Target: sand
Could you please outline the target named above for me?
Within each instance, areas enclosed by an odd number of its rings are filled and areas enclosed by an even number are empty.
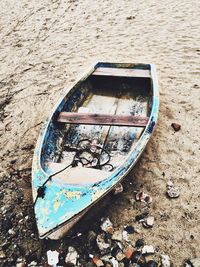
[[[182,266],[185,259],[200,256],[200,208],[199,199],[200,195],[199,176],[200,102],[200,88],[199,75],[200,49],[199,20],[200,10],[199,1],[195,0],[135,1],[82,1],[49,1],[5,0],[0,2],[0,59],[1,63],[0,74],[0,120],[0,156],[1,162],[0,167],[1,205],[5,219],[6,214],[5,209],[11,207],[10,215],[15,215],[13,221],[17,224],[18,213],[23,210],[26,214],[32,210],[30,179],[30,171],[34,147],[43,123],[53,107],[66,90],[93,62],[98,60],[122,62],[150,62],[156,65],[159,77],[160,87],[160,110],[157,128],[140,161],[130,175],[127,181],[133,181],[137,188],[141,187],[153,197],[151,212],[156,218],[155,226],[150,230],[144,230],[141,234],[149,244],[154,244],[160,251],[169,255],[175,267]],[[117,227],[122,226],[133,218],[136,212],[129,201],[133,195],[134,187],[125,186],[125,190],[118,199],[113,201],[104,212],[104,216],[109,216]],[[171,200],[166,197],[166,182],[171,178],[181,191],[180,198]],[[31,250],[38,242],[37,233],[34,227],[33,236],[25,235],[21,239],[21,246],[26,243],[25,250]],[[12,247],[17,241],[16,236],[7,238],[10,247],[4,250],[7,259],[11,257]],[[182,125],[180,132],[174,132],[171,125],[174,121]],[[18,228],[18,234],[27,233],[26,224]],[[15,205],[20,193],[23,200],[20,204]],[[1,237],[3,244],[7,236],[5,232]]]

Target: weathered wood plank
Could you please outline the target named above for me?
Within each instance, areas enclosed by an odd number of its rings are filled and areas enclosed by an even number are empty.
[[[134,69],[116,68],[108,68],[100,67],[96,69],[92,74],[93,75],[111,76],[128,77],[136,77],[149,78],[151,77],[150,72],[149,70],[138,69]]]
[[[58,117],[57,121],[60,122],[71,124],[77,124],[98,125],[107,125],[122,126],[141,127],[145,127],[147,123],[149,118],[147,117],[142,117],[129,115],[122,116],[124,115],[114,115],[96,114],[86,113],[66,112],[61,112]]]

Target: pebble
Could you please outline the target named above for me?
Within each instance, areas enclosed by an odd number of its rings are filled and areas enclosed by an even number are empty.
[[[168,187],[172,187],[174,184],[170,179],[168,182],[167,180],[167,185]]]
[[[129,246],[126,250],[125,253],[125,257],[128,259],[130,259],[132,256],[134,249],[133,248]]]
[[[49,265],[55,265],[59,262],[59,258],[57,257],[59,257],[59,253],[55,250],[56,251],[48,250],[47,253],[47,260]]]
[[[170,265],[170,259],[168,255],[161,255],[161,266],[164,267],[170,267],[171,263]]]
[[[153,216],[149,216],[149,218],[148,216],[144,222],[143,221],[143,226],[147,228],[149,228],[153,227],[154,223],[154,217]]]
[[[2,251],[4,250],[0,250],[0,259],[2,259],[6,258],[6,256],[4,252]]]
[[[180,195],[180,191],[178,187],[168,187],[167,192],[168,197],[173,198],[178,198]]]
[[[142,213],[138,215],[136,215],[135,220],[140,222],[142,220],[146,217],[147,217],[149,213],[147,212],[143,212],[145,213]]]
[[[103,222],[100,227],[101,227],[101,228],[104,232],[112,234],[113,232],[113,225],[109,218],[106,218]]]
[[[122,192],[123,192],[123,187],[121,183],[119,183],[114,189],[114,195],[116,195]]]
[[[144,246],[144,240],[142,239],[138,239],[135,243],[135,247],[139,247],[137,248]]]
[[[74,263],[72,264],[76,265],[78,257],[78,254],[75,248],[71,246],[68,247],[68,252],[65,258],[65,262],[68,263],[66,262]]]
[[[146,261],[145,257],[141,254],[141,251],[134,251],[132,255],[131,260],[132,263],[136,263],[140,265],[138,266],[142,265],[140,266],[145,266]]]
[[[97,244],[98,247],[101,252],[106,252],[106,251],[110,246],[110,244],[105,242],[104,237],[104,235],[102,234],[100,234],[98,235],[96,240]]]
[[[122,235],[122,231],[120,230],[116,230],[118,231],[114,231],[112,236],[111,239],[113,240],[122,241],[123,239]]]
[[[155,253],[155,250],[153,246],[151,245],[145,245],[142,249],[142,254],[151,254]]]
[[[128,232],[128,234],[131,234],[135,232],[135,228],[134,227],[130,225],[131,226],[126,226],[125,225],[124,230]]]
[[[122,250],[118,247],[120,246],[115,246],[113,249],[112,247],[111,254],[113,257],[117,257],[115,256]]]
[[[31,267],[32,266],[38,266],[37,262],[33,261],[29,264],[27,265]]]
[[[177,123],[172,123],[171,125],[174,130],[175,131],[179,131],[181,129],[181,125]]]
[[[22,258],[18,258],[16,261],[16,267],[26,267],[25,261],[26,260]]]
[[[129,241],[129,237],[128,232],[124,230],[122,233],[123,240],[128,242]]]
[[[98,267],[104,266],[104,264],[101,259],[100,259],[95,256],[94,255],[93,260],[94,264]]]
[[[118,261],[114,258],[113,258],[109,261],[111,262],[113,267],[118,267],[119,265]]]
[[[10,235],[14,235],[15,233],[16,232],[12,229],[9,229],[8,232]]]
[[[115,257],[117,261],[121,261],[125,258],[125,254],[120,251],[116,254],[116,256]]]
[[[144,192],[138,192],[135,197],[137,201],[139,201],[143,202],[147,204],[150,204],[152,202],[152,198],[147,194]]]

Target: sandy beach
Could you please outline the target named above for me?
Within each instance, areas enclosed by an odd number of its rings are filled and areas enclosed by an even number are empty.
[[[160,108],[158,125],[139,162],[124,182],[124,191],[116,197],[110,196],[83,220],[92,224],[87,226],[80,224],[73,230],[72,237],[78,232],[86,233],[98,225],[102,217],[109,217],[115,228],[120,228],[127,224],[134,224],[133,220],[141,207],[131,204],[135,190],[143,190],[152,196],[151,213],[155,218],[155,226],[151,229],[145,229],[139,224],[140,233],[131,236],[134,242],[139,238],[144,238],[145,242],[154,246],[160,254],[168,254],[174,267],[184,266],[184,261],[189,258],[200,257],[200,189],[199,185],[200,169],[199,165],[200,151],[199,141],[200,137],[200,63],[200,44],[199,24],[200,6],[198,0],[134,1],[107,1],[73,0],[69,1],[55,0],[47,1],[5,0],[0,3],[0,149],[0,189],[1,223],[1,253],[0,266],[15,266],[18,258],[26,258],[28,262],[35,261],[44,264],[47,244],[39,240],[34,219],[31,190],[31,167],[34,148],[43,123],[58,100],[76,79],[84,73],[94,61],[155,63],[158,72],[160,89]],[[180,197],[175,199],[166,198],[166,184],[170,179],[180,190]],[[170,125],[175,122],[181,125],[181,131],[175,132]],[[66,238],[64,244],[71,245],[74,239]],[[106,209],[100,207],[106,204]]]

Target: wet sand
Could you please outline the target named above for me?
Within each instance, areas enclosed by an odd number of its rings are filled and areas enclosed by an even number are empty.
[[[23,0],[19,2],[3,0],[0,4],[0,59],[1,63],[0,74],[0,157],[1,161],[0,170],[0,201],[4,224],[1,236],[5,261],[10,259],[10,267],[16,259],[27,254],[30,260],[39,251],[41,256],[44,249],[38,239],[32,210],[31,187],[31,165],[35,143],[42,126],[52,108],[70,85],[96,60],[123,62],[150,62],[156,65],[160,83],[160,110],[157,128],[140,161],[126,180],[124,192],[116,198],[109,197],[110,202],[106,210],[94,210],[97,217],[92,216],[93,220],[99,220],[101,216],[109,216],[116,228],[132,222],[137,210],[130,201],[134,196],[134,190],[141,188],[154,198],[150,209],[156,220],[154,228],[149,230],[141,228],[141,232],[138,237],[143,237],[148,244],[153,244],[161,252],[169,255],[175,267],[182,266],[185,259],[200,256],[200,206],[199,202],[200,190],[198,181],[199,177],[200,102],[199,65],[200,56],[199,13],[199,2],[186,0],[146,1],[99,1],[97,5],[94,1],[31,1]],[[178,199],[167,199],[166,194],[166,183],[170,179],[182,190]],[[181,123],[181,130],[175,133],[171,126],[173,122]],[[7,233],[12,228],[16,234]],[[13,247],[17,243],[17,248]]]

